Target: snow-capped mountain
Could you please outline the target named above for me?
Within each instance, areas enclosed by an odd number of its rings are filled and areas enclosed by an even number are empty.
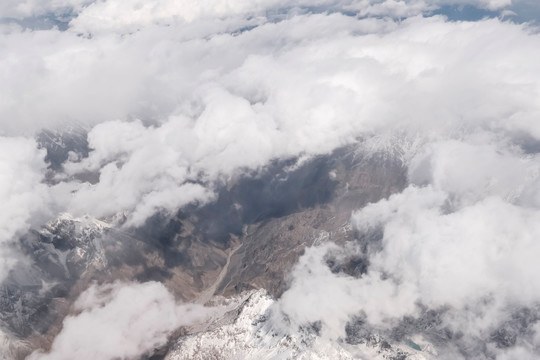
[[[272,359],[291,360],[295,359],[338,360],[360,359],[387,360],[407,359],[414,360],[428,360],[435,359],[435,353],[431,344],[421,340],[414,341],[410,339],[403,343],[391,343],[377,335],[356,336],[355,340],[349,339],[331,340],[322,336],[320,326],[316,323],[294,329],[275,322],[276,300],[269,296],[265,290],[256,290],[237,298],[238,306],[219,318],[212,321],[207,328],[190,335],[180,337],[165,359],[169,360],[210,359],[221,360],[244,359]]]

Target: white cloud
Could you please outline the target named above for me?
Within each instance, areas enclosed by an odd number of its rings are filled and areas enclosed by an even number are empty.
[[[44,151],[39,151],[36,147],[36,143],[32,140],[21,138],[12,138],[0,137],[0,202],[2,206],[2,215],[0,219],[0,281],[4,279],[17,258],[9,246],[15,243],[15,237],[28,228],[31,224],[36,222],[46,210],[47,198],[47,187],[41,183],[43,179],[43,171],[45,167],[44,156]]]
[[[112,215],[123,209],[131,210],[127,225],[140,225],[148,217],[160,210],[172,212],[191,202],[198,201],[204,202],[212,198],[212,193],[202,185],[196,184],[198,173],[196,169],[191,169],[186,153],[193,150],[193,139],[183,136],[185,125],[183,120],[170,122],[159,128],[146,128],[139,122],[126,123],[118,122],[109,122],[96,126],[89,135],[89,145],[97,150],[92,152],[89,158],[68,168],[68,172],[76,173],[82,169],[89,171],[100,171],[99,182],[94,185],[89,183],[61,184],[54,189],[59,198],[69,192],[67,208],[76,215],[91,213],[96,216],[107,216]],[[71,194],[71,189],[75,189],[75,193]]]
[[[75,31],[9,31],[0,36],[1,90],[5,94],[0,101],[1,130],[8,135],[24,133],[74,119],[93,128],[89,136],[93,150],[90,158],[70,167],[70,171],[100,171],[100,182],[94,185],[71,182],[52,189],[63,210],[102,216],[124,210],[133,212],[132,224],[139,224],[158,208],[171,212],[186,203],[211,199],[212,183],[244,168],[257,169],[273,158],[322,153],[354,141],[358,136],[396,129],[425,136],[455,138],[478,129],[507,133],[525,132],[540,138],[538,123],[539,106],[535,95],[539,88],[538,35],[529,33],[526,27],[494,20],[471,23],[449,23],[442,17],[412,17],[399,23],[390,20],[358,19],[338,13],[298,15],[273,23],[263,16],[245,19],[245,14],[282,6],[279,1],[253,3],[233,2],[211,3],[147,3],[101,1],[84,8],[76,21],[83,21],[87,12],[116,19],[116,10],[128,17],[126,21],[151,22],[132,34],[119,35],[105,27],[93,38],[79,37]],[[198,14],[190,22],[180,21],[158,26],[170,7],[180,14],[187,10]],[[420,2],[356,2],[355,7],[398,6],[413,11]],[[352,4],[345,2],[320,2],[317,6],[342,9]],[[245,25],[258,25],[250,31],[229,34]],[[120,11],[123,7],[134,8],[133,12]],[[154,126],[142,125],[133,118]]]
[[[453,0],[440,0],[436,1],[437,5],[460,5],[462,6],[467,5],[490,10],[494,11],[499,10],[512,5],[512,0]]]
[[[169,24],[179,22],[191,22],[203,18],[215,18],[226,17],[263,9],[265,5],[270,5],[278,1],[247,1],[241,0],[237,1],[217,0],[194,1],[192,0],[174,1],[162,0],[150,2],[135,0],[125,1],[101,1],[93,3],[81,12],[77,18],[72,21],[71,25],[77,31],[94,33],[104,31],[111,31],[132,32],[154,24]]]
[[[84,33],[98,34],[107,31],[126,33],[134,32],[150,26],[180,24],[199,22],[203,23],[210,18],[214,21],[225,21],[225,19],[233,19],[237,21],[251,17],[262,17],[273,16],[278,19],[287,13],[294,14],[302,13],[332,11],[354,11],[364,14],[393,16],[416,15],[425,10],[435,8],[426,5],[424,1],[415,0],[411,1],[379,0],[360,1],[346,0],[319,0],[315,1],[301,0],[290,1],[280,0],[259,0],[255,1],[243,0],[206,0],[202,1],[188,0],[179,1],[161,0],[149,3],[136,0],[120,1],[107,0],[94,3],[84,9],[71,23],[72,30]]]
[[[21,120],[3,127],[27,125],[41,119],[40,125],[60,119],[75,118],[88,123],[102,123],[90,131],[91,155],[81,163],[68,166],[70,173],[87,170],[101,172],[100,182],[96,185],[72,183],[55,187],[55,198],[65,201],[65,210],[102,216],[125,210],[134,212],[132,224],[139,224],[158,208],[171,212],[186,203],[210,199],[214,180],[227,178],[244,168],[257,169],[273,158],[325,153],[354,141],[359,135],[387,133],[388,129],[421,134],[425,139],[450,138],[460,139],[467,133],[495,132],[506,138],[523,131],[538,139],[540,132],[536,119],[539,107],[534,95],[539,87],[540,66],[533,60],[539,37],[522,26],[490,20],[473,23],[448,23],[441,17],[408,19],[399,24],[389,20],[357,19],[340,14],[296,16],[278,23],[266,22],[254,29],[237,35],[219,34],[195,40],[177,31],[185,26],[152,27],[128,36],[106,35],[87,40],[68,33],[48,32],[41,37],[52,43],[37,51],[39,61],[34,70],[26,71],[30,84],[37,84],[30,91],[25,83],[17,85],[0,108],[3,118],[15,117]],[[11,38],[31,43],[36,40],[26,32],[6,36],[10,47],[20,46]],[[22,70],[6,59],[11,69],[6,84],[14,84]],[[507,176],[498,186],[512,187],[513,183]],[[17,59],[30,61],[30,57],[15,51]],[[155,126],[143,125],[132,118],[138,118]],[[190,184],[196,180],[207,188]],[[513,169],[524,168],[516,163]]]
[[[326,245],[307,249],[305,254],[300,258],[291,275],[293,280],[290,287],[282,296],[274,307],[273,316],[273,324],[278,327],[285,326],[294,331],[301,325],[322,321],[322,337],[334,340],[345,337],[345,326],[352,316],[365,312],[369,315],[369,320],[375,324],[379,324],[391,317],[397,317],[414,313],[415,307],[414,302],[417,298],[415,290],[409,283],[399,285],[393,281],[381,281],[381,273],[375,270],[361,279],[357,279],[344,274],[333,274],[326,263],[326,255],[336,249],[336,245]],[[351,254],[357,253],[358,249],[348,248],[343,250]],[[280,318],[283,314],[287,315],[288,322],[284,324]]]
[[[457,308],[464,307],[469,301],[496,294],[500,300],[526,304],[540,297],[540,288],[525,285],[535,278],[535,258],[540,252],[540,245],[534,240],[540,230],[536,225],[540,212],[530,209],[526,209],[507,203],[497,197],[489,197],[455,212],[447,214],[444,209],[446,199],[430,188],[418,189],[412,188],[386,202],[370,206],[365,212],[374,211],[376,216],[380,217],[379,210],[390,217],[383,223],[384,235],[382,240],[383,250],[371,257],[373,268],[386,272],[397,280],[413,284],[419,291],[418,299],[433,307],[449,304]],[[371,216],[361,211],[355,215],[356,221],[362,223],[364,216]],[[427,204],[425,199],[439,196],[439,203]]]
[[[276,14],[288,12],[292,14],[309,12],[338,11],[351,11],[361,16],[376,16],[398,18],[403,18],[431,12],[445,5],[454,5],[458,6],[471,5],[482,9],[499,10],[511,5],[511,0],[438,0],[434,1],[416,0],[321,0],[314,1],[300,0],[291,1],[279,0],[260,0],[256,1],[242,0],[206,0],[202,1],[186,0],[180,1],[162,0],[154,1],[150,3],[137,0],[126,0],[122,1],[106,0],[93,3],[83,9],[71,23],[72,30],[80,32],[96,34],[105,31],[114,31],[124,33],[134,32],[153,25],[168,25],[180,23],[190,23],[207,19],[245,18],[249,16],[266,16],[272,12]]]
[[[498,10],[511,5],[511,0],[437,0],[433,1],[417,0],[321,0],[314,1],[300,0],[291,1],[279,0],[206,0],[202,1],[184,0],[180,1],[162,0],[147,2],[136,0],[104,0],[100,1],[90,0],[54,0],[45,2],[34,0],[4,0],[0,6],[1,18],[22,19],[43,16],[63,16],[67,14],[76,14],[70,25],[78,31],[88,31],[92,32],[113,31],[132,32],[154,24],[171,24],[179,22],[192,22],[204,19],[228,18],[237,16],[263,15],[268,11],[278,12],[283,10],[298,11],[298,9],[322,11],[327,10],[354,10],[361,15],[401,17],[413,16],[424,12],[433,10],[442,5],[470,5],[491,10]]]
[[[35,360],[60,359],[101,360],[109,360],[121,358],[134,358],[165,344],[170,333],[179,327],[201,321],[211,314],[211,310],[200,305],[176,303],[174,298],[162,284],[156,282],[138,283],[116,283],[101,286],[93,285],[79,296],[74,305],[74,310],[80,313],[64,318],[62,331],[56,336],[49,353],[35,351],[28,359]]]
[[[412,184],[422,185],[429,184],[450,194],[457,201],[469,203],[482,199],[490,195],[495,195],[507,200],[513,201],[520,197],[522,192],[531,187],[537,176],[539,164],[537,159],[523,156],[518,151],[511,153],[504,147],[496,146],[496,140],[490,138],[487,143],[472,144],[462,141],[453,140],[433,143],[428,145],[412,160],[409,170],[409,178]]]

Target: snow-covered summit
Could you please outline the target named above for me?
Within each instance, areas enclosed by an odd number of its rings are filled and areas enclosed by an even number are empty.
[[[401,344],[390,344],[377,336],[372,336],[355,345],[349,344],[343,340],[333,341],[319,336],[319,330],[316,324],[295,329],[284,330],[283,324],[276,326],[272,313],[275,309],[276,300],[270,297],[265,290],[258,290],[252,292],[241,301],[238,307],[232,311],[231,321],[188,336],[181,337],[169,353],[165,360],[209,359],[224,360],[241,359],[274,360],[299,359],[331,360],[364,359],[376,360],[391,359],[426,360],[435,359],[431,345],[427,343],[418,344],[413,342]]]

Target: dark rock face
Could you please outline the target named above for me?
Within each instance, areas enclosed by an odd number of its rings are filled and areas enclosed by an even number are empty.
[[[33,230],[21,238],[20,247],[26,257],[13,269],[0,288],[0,325],[4,333],[9,334],[12,338],[30,341],[47,346],[60,330],[63,318],[69,313],[71,304],[92,282],[107,283],[117,280],[132,281],[148,281],[153,280],[163,282],[179,299],[192,300],[207,287],[225,263],[226,253],[209,245],[192,242],[177,250],[178,254],[173,265],[165,261],[167,250],[151,242],[144,241],[130,234],[113,228],[104,223],[94,219],[74,219],[68,216],[64,216],[38,230]],[[20,354],[9,358],[24,358],[32,349],[18,349]],[[178,257],[188,259],[180,264]]]
[[[447,309],[436,309],[438,310],[424,308],[420,311],[420,315],[417,317],[405,316],[400,322],[392,331],[390,335],[391,339],[397,341],[403,341],[412,334],[424,334],[430,342],[437,344],[443,344],[447,342],[455,336],[450,330],[444,327],[442,318],[446,310]]]
[[[75,283],[84,277],[85,272],[90,269],[104,268],[106,264],[99,241],[108,231],[106,227],[102,227],[97,223],[89,223],[85,224],[66,217],[49,224],[39,231],[33,230],[21,238],[20,245],[22,251],[27,258],[21,260],[17,266],[12,270],[0,289],[0,317],[11,334],[24,338],[36,333],[45,334],[62,314],[61,310],[53,304],[56,300],[68,298],[70,290]]]
[[[267,167],[262,173],[240,178],[231,187],[222,186],[218,191],[217,201],[198,208],[189,206],[179,212],[178,217],[184,220],[191,215],[197,216],[196,231],[198,236],[203,237],[210,241],[221,242],[227,242],[231,235],[241,236],[244,226],[261,223],[276,218],[281,218],[331,201],[338,182],[330,178],[329,173],[332,169],[332,162],[330,157],[320,157],[294,171],[287,170],[294,165],[294,160],[284,161],[277,161]]]
[[[456,352],[466,359],[492,359],[498,357],[493,348],[506,349],[519,345],[530,344],[534,333],[533,328],[540,320],[540,307],[517,309],[511,312],[488,333],[475,338],[468,338],[459,331],[453,331],[445,325],[443,318],[450,308],[430,309],[419,305],[420,311],[417,317],[406,316],[385,336],[393,342],[410,342],[409,337],[414,334],[420,334],[432,344],[441,349],[446,349],[450,353]],[[408,346],[414,347],[414,343]],[[360,338],[366,334],[362,333]],[[487,346],[491,344],[495,347]]]
[[[369,265],[369,258],[361,256],[355,254],[349,257],[343,262],[335,259],[331,257],[327,257],[326,263],[330,269],[334,273],[343,273],[356,278],[360,278],[364,274],[366,273]]]
[[[367,325],[365,317],[361,316],[357,316],[347,323],[345,328],[346,336],[345,340],[347,344],[355,345],[367,342],[371,335],[372,337],[372,332],[368,325]]]
[[[90,150],[87,138],[87,130],[81,126],[71,126],[65,129],[53,131],[51,130],[44,130],[37,134],[36,139],[38,147],[46,150],[45,160],[48,164],[48,170],[45,176],[45,181],[50,184],[58,183],[59,180],[54,177],[63,172],[65,163],[71,155],[73,161],[77,161],[89,156]],[[73,176],[78,180],[94,184],[99,181],[99,172],[83,172]]]
[[[278,296],[286,289],[288,272],[297,261],[306,246],[330,240],[340,243],[354,239],[355,235],[349,224],[351,212],[364,206],[369,202],[376,201],[404,188],[406,184],[406,173],[400,162],[387,160],[377,162],[372,155],[366,156],[358,153],[352,148],[341,149],[306,164],[291,174],[293,190],[299,190],[297,178],[302,178],[306,173],[315,178],[304,183],[314,187],[304,189],[303,193],[310,202],[289,196],[295,206],[287,205],[288,211],[277,217],[275,212],[269,212],[262,218],[260,214],[255,217],[261,221],[255,223],[245,222],[245,233],[239,240],[243,246],[235,254],[227,276],[220,289],[225,294],[230,294],[243,289],[265,287],[273,296]],[[340,272],[359,277],[366,272],[369,265],[366,257],[348,258],[347,263],[329,264],[333,271]],[[320,191],[322,187],[333,189],[330,195]],[[286,186],[288,181],[282,180],[282,186]]]
[[[504,322],[500,328],[496,329],[490,334],[490,338],[489,340],[495,344],[497,348],[504,349],[512,347],[516,345],[520,339],[523,339],[533,335],[533,331],[532,327],[540,321],[540,308],[530,309],[532,308],[522,308],[513,312],[508,319]]]
[[[58,131],[44,130],[37,135],[36,140],[40,147],[44,148],[47,152],[45,160],[49,164],[49,168],[54,171],[61,171],[63,167],[63,163],[68,159],[70,151],[72,152],[80,157],[87,157],[90,151],[87,139],[87,133],[83,127],[74,127],[68,130]]]

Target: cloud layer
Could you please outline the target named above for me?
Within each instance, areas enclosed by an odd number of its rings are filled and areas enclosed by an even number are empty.
[[[79,163],[66,165],[68,175],[88,171],[102,174],[98,184],[66,182],[53,190],[63,209],[105,217],[119,211],[134,212],[132,224],[139,224],[160,207],[170,212],[192,200],[207,201],[214,181],[228,177],[241,169],[256,169],[274,158],[323,153],[352,142],[362,135],[387,133],[389,129],[418,134],[427,139],[442,137],[458,138],[464,134],[482,129],[489,133],[518,138],[524,133],[535,139],[540,135],[536,119],[539,110],[535,95],[539,84],[535,79],[540,70],[534,56],[538,51],[538,37],[523,26],[491,19],[474,23],[449,23],[442,17],[414,17],[398,23],[390,20],[358,19],[337,13],[298,16],[276,23],[264,22],[253,29],[235,34],[215,34],[203,39],[193,37],[214,29],[198,30],[190,36],[176,31],[176,27],[152,27],[128,36],[104,35],[89,39],[58,31],[10,33],[4,36],[6,73],[4,105],[0,107],[4,132],[18,133],[75,119],[90,127],[91,156]],[[31,53],[22,52],[21,48],[33,48]],[[41,46],[32,47],[39,40]]]

